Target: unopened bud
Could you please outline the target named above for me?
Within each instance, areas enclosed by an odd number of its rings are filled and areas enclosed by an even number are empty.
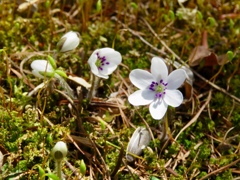
[[[134,132],[128,144],[127,148],[127,152],[126,157],[127,161],[132,162],[135,158],[130,154],[140,155],[142,153],[143,149],[147,147],[150,142],[151,138],[149,131],[146,128],[142,127],[138,127]]]
[[[77,32],[69,31],[69,32],[62,36],[60,40],[57,45],[60,51],[61,52],[65,52],[70,51],[74,49],[79,45],[80,41],[80,34]]]
[[[52,150],[52,155],[54,159],[54,160],[59,161],[63,160],[63,158],[65,158],[67,154],[68,150],[66,145],[67,144],[62,141],[58,141],[60,142],[57,142]]]

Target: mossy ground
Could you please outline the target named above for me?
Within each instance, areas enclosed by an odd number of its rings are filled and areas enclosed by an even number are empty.
[[[37,1],[37,7],[26,4],[26,9],[19,5],[25,1],[9,1],[1,0],[0,8],[0,110],[0,179],[40,179],[40,166],[45,172],[54,172],[54,164],[50,154],[51,150],[56,142],[60,140],[67,142],[69,152],[62,169],[67,179],[139,179],[230,179],[240,179],[240,134],[240,100],[240,74],[239,70],[240,4],[238,0],[226,1],[199,1],[189,0],[182,5],[192,10],[196,9],[196,13],[180,11],[181,5],[176,1],[163,0],[159,1],[135,1],[123,0],[115,1],[111,0],[101,1],[84,0],[74,1],[57,0]],[[151,57],[158,56],[181,63],[181,60],[188,64],[194,48],[203,44],[213,53],[218,56],[225,57],[229,62],[218,65],[216,58],[203,58],[191,69],[194,73],[194,80],[192,86],[186,84],[180,89],[185,97],[185,101],[180,107],[175,109],[169,108],[168,120],[170,129],[167,142],[160,141],[160,133],[159,122],[151,118],[147,107],[139,107],[135,108],[128,103],[127,96],[135,90],[128,77],[130,71],[137,68],[149,70]],[[79,76],[90,82],[91,74],[87,61],[92,52],[97,48],[112,47],[121,53],[123,58],[122,63],[109,79],[102,82],[97,92],[97,97],[90,103],[86,98],[87,91],[83,86],[81,91],[77,90],[79,85],[69,80],[68,83],[77,95],[73,105],[60,93],[54,89],[63,90],[55,81],[54,85],[29,98],[27,94],[43,81],[34,77],[31,73],[30,63],[36,59],[46,59],[46,55],[52,55],[61,36],[69,30],[78,31],[81,35],[81,42],[78,48],[71,52],[62,54],[56,59],[57,65],[70,75]],[[148,148],[144,149],[143,155],[134,162],[129,164],[125,158],[125,151],[129,140],[135,128],[139,126],[146,126],[145,121],[150,128],[154,137]],[[86,174],[81,174],[80,165],[83,159],[86,165]],[[112,92],[118,92],[118,96],[114,99],[109,97]]]

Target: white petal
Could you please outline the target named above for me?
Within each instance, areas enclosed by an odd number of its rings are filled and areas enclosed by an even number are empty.
[[[44,78],[44,76],[43,76],[36,70],[32,70],[32,74],[37,77],[40,78]]]
[[[164,101],[169,105],[173,107],[178,107],[183,101],[183,97],[182,93],[178,90],[168,90],[168,88],[165,92],[167,93],[164,96]]]
[[[155,101],[150,104],[149,109],[151,115],[153,119],[158,120],[162,119],[164,116],[167,110],[168,105],[161,99],[159,100],[160,99],[156,99]]]
[[[159,57],[154,57],[152,58],[151,67],[151,73],[152,73],[154,78],[158,81],[162,80],[161,79],[165,82],[167,78],[168,74],[168,70],[166,65],[163,59]]]
[[[99,72],[99,71],[96,65],[97,58],[96,51],[94,51],[88,60],[88,63],[91,69],[92,73],[98,76]]]
[[[130,80],[137,88],[141,89],[145,89],[149,87],[149,85],[153,82],[151,81],[155,81],[155,79],[154,79],[152,74],[147,71],[139,69],[136,69],[131,71],[129,76]]]
[[[33,70],[40,71],[52,72],[54,71],[53,68],[50,63],[46,60],[35,60],[31,63],[31,67]]]
[[[110,62],[110,64],[106,65],[108,64],[106,64],[100,67],[102,67],[102,70],[99,70],[100,74],[107,75],[113,74],[112,73],[115,69],[116,71],[117,65],[115,64]]]
[[[128,95],[128,100],[132,105],[136,106],[143,105],[147,105],[151,103],[154,99],[155,93],[147,89],[143,90],[139,90],[135,92],[129,96]]]
[[[110,77],[108,75],[104,75],[104,74],[99,73],[95,75],[101,78],[108,79]]]
[[[61,52],[64,52],[69,51],[74,49],[78,46],[80,42],[79,33],[71,31],[69,32],[62,36],[62,37],[59,42],[61,42],[62,39],[64,42],[61,49]]]
[[[185,80],[187,76],[185,71],[182,69],[177,69],[170,73],[167,79],[168,86],[166,87],[171,90],[176,89],[182,85]]]
[[[99,49],[98,52],[100,57],[104,57],[106,58],[106,62],[110,63],[108,64],[106,64],[101,67],[104,69],[100,70],[99,69],[100,74],[104,75],[108,75],[112,74],[112,72],[116,70],[117,66],[121,63],[122,59],[121,54],[118,52],[111,48],[101,48],[103,49]]]
[[[111,63],[115,63],[113,64],[118,65],[121,63],[122,59],[122,57],[120,53],[111,48],[101,48],[103,49],[99,49],[99,54],[101,57],[105,56],[107,61]]]

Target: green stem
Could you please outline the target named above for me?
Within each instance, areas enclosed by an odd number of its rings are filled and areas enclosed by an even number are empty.
[[[106,145],[107,144],[116,148],[120,150],[121,148],[118,146],[117,146],[114,144],[108,141],[106,141]]]
[[[56,161],[56,166],[57,176],[58,176],[60,180],[62,180],[62,176],[61,167],[61,162],[63,161]]]

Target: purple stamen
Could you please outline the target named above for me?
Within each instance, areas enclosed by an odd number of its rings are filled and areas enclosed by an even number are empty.
[[[155,97],[157,98],[161,98],[162,97],[162,93],[156,93]]]
[[[155,96],[157,98],[162,98],[166,93],[165,91],[167,88],[168,83],[164,83],[163,79],[162,78],[159,82],[159,83],[154,81],[153,80],[149,86],[149,90],[154,91],[156,93]],[[162,87],[159,87],[160,86]]]
[[[103,66],[105,65],[109,65],[111,63],[106,61],[107,60],[105,56],[101,57],[98,51],[97,53],[96,53],[98,60],[99,58],[100,63],[101,63],[99,67],[98,68],[99,70],[103,70]]]

